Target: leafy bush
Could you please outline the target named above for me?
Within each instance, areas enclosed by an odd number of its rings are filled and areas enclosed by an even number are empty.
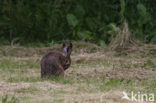
[[[156,1],[142,0],[136,1],[138,0],[89,0],[91,1],[85,0],[43,0],[45,1],[39,0],[2,0],[0,4],[0,10],[1,8],[0,15],[1,13],[0,20],[0,40],[5,44],[11,44],[15,40],[21,44],[31,43],[35,42],[50,43],[51,41],[56,42],[64,40],[88,40],[99,44],[100,45],[104,45],[109,43],[112,36],[109,32],[112,29],[108,26],[113,23],[118,26],[122,23],[125,18],[131,26],[129,26],[134,36],[143,41],[149,43],[155,41],[155,37],[156,31],[155,32],[156,23],[155,19],[156,15],[156,9],[155,5]]]

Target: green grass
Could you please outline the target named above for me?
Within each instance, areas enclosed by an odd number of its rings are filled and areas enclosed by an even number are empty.
[[[42,81],[40,77],[25,77],[20,76],[16,77],[9,77],[7,81],[8,82],[33,82]]]
[[[13,95],[10,99],[8,96],[9,95],[6,95],[2,97],[2,103],[19,103],[19,100],[14,96]]]
[[[2,87],[2,91],[6,92],[7,88],[11,90],[7,91],[8,97],[4,95],[0,95],[2,97],[0,101],[4,101],[7,97],[7,101],[13,101],[8,103],[15,103],[11,98],[16,97],[20,103],[49,103],[53,100],[56,103],[60,103],[65,101],[63,100],[68,100],[72,103],[76,102],[81,103],[86,103],[86,101],[89,101],[89,98],[94,98],[95,100],[91,100],[92,102],[99,101],[99,97],[97,94],[107,93],[105,94],[113,96],[109,98],[105,98],[106,102],[111,101],[116,102],[111,98],[116,98],[120,102],[126,103],[117,98],[115,94],[116,92],[120,94],[123,91],[138,91],[150,93],[156,93],[155,89],[156,87],[156,77],[155,75],[156,71],[152,71],[155,67],[154,58],[150,57],[131,57],[127,56],[115,57],[117,56],[110,57],[109,55],[104,58],[100,56],[95,57],[91,55],[85,55],[79,63],[74,59],[78,57],[72,57],[74,58],[72,62],[71,67],[65,72],[66,74],[64,78],[62,77],[40,78],[40,56],[32,57],[17,57],[3,56],[0,59],[0,78]],[[84,94],[81,99],[77,98],[82,95],[80,94]],[[73,102],[69,100],[75,98]],[[109,93],[113,91],[114,95]],[[28,86],[22,86],[28,84]],[[5,102],[3,103],[7,103],[9,102]],[[14,95],[11,94],[16,94]]]
[[[3,60],[0,61],[0,68],[10,69],[13,68],[18,69],[31,68],[32,69],[33,68],[40,69],[39,61],[31,60],[32,59],[24,60],[19,60],[21,61],[17,60],[19,58],[14,58],[13,60],[10,56],[10,58]]]
[[[23,88],[15,90],[15,93],[29,93],[33,94],[37,92],[38,91],[40,90],[34,86],[31,86],[27,88]]]
[[[148,66],[154,68],[156,68],[156,63],[154,63],[151,59],[147,59],[144,65],[144,66]]]

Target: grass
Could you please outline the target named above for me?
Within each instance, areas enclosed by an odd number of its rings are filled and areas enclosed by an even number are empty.
[[[145,62],[144,66],[150,66],[148,67],[156,68],[156,64],[150,59],[147,59],[146,64]]]
[[[9,95],[6,95],[2,97],[2,103],[19,103],[19,100],[14,96],[13,95],[10,99],[8,96]]]
[[[122,91],[135,91],[135,92],[139,91],[147,93],[156,93],[156,75],[155,77],[156,72],[155,67],[156,67],[155,60],[154,56],[145,56],[143,57],[138,55],[136,56],[115,56],[109,52],[96,51],[92,52],[86,53],[82,55],[78,51],[73,51],[72,58],[72,64],[70,68],[66,72],[65,78],[59,77],[46,78],[42,79],[40,77],[40,61],[41,55],[35,54],[38,56],[24,56],[20,57],[7,55],[1,56],[0,61],[0,91],[1,101],[13,101],[9,103],[46,103],[51,103],[51,101],[58,103],[66,102],[69,103],[90,103],[100,102],[100,96],[105,94],[104,99],[106,103],[115,103],[116,101],[122,103],[128,103],[128,101],[122,101],[121,99],[122,95]],[[15,101],[10,98],[18,98],[18,101]],[[79,49],[82,47],[78,45]],[[5,102],[3,103],[7,103],[9,102]]]
[[[29,86],[31,87],[18,89],[13,92],[17,93],[31,93],[32,94],[40,90],[34,86]]]

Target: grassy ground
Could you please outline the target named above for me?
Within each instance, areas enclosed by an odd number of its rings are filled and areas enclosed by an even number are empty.
[[[90,49],[85,43],[85,47],[77,45],[77,49],[74,49],[72,56],[72,63],[70,68],[66,72],[65,78],[57,77],[52,78],[48,79],[40,79],[40,61],[41,57],[47,49],[43,48],[35,48],[35,49],[19,47],[20,48],[14,47],[1,47],[0,68],[0,97],[2,97],[0,101],[3,101],[4,103],[8,103],[7,101],[11,101],[10,103],[53,103],[89,103],[133,103],[130,101],[121,99],[123,95],[123,91],[129,92],[133,91],[136,93],[140,92],[143,93],[154,93],[156,96],[156,55],[142,55],[130,54],[126,56],[119,56],[112,52],[105,51],[104,49],[100,49],[100,47],[90,45]]]

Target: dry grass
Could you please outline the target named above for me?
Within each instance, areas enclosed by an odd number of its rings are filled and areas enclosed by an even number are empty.
[[[145,54],[150,55],[148,54],[156,53],[156,46],[154,45],[146,45],[142,43],[142,42],[138,40],[134,37],[133,36],[130,31],[128,26],[128,22],[127,24],[126,19],[121,26],[121,28],[118,28],[116,27],[117,30],[115,32],[116,35],[114,36],[113,34],[114,38],[113,36],[111,42],[109,45],[111,50],[117,51],[120,54],[126,54],[134,52],[133,53],[135,52],[135,54]]]
[[[46,51],[51,49],[39,48],[34,48],[31,50],[30,48],[20,49],[14,50],[19,52],[17,53],[23,52],[21,54],[17,54],[12,51],[9,52],[12,53],[12,57],[9,53],[1,56],[0,61],[0,96],[4,97],[6,95],[10,96],[8,97],[14,96],[18,99],[20,103],[53,103],[51,102],[60,103],[101,103],[133,103],[125,100],[121,100],[122,95],[123,97],[122,91],[139,91],[147,93],[156,93],[156,75],[155,77],[156,71],[156,60],[154,56],[146,55],[136,55],[132,53],[126,56],[118,56],[113,52],[107,51],[95,45],[86,47],[87,46],[78,45],[77,43],[78,49],[73,51],[72,58],[72,64],[70,68],[66,72],[65,78],[61,78],[57,77],[49,79],[40,79],[40,60],[41,56]],[[3,52],[7,48],[10,50],[8,46],[3,49],[1,48]],[[32,53],[29,55],[28,51]],[[17,46],[13,48],[18,48]],[[19,48],[24,48],[23,46]]]

